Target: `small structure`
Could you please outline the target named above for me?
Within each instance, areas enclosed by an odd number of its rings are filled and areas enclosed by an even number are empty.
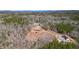
[[[59,35],[58,38],[59,42],[70,42],[69,38],[65,35]]]

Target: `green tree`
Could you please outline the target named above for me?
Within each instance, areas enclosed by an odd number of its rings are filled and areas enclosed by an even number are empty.
[[[69,24],[59,23],[61,24],[57,24],[56,27],[58,32],[63,33],[69,33],[70,32],[75,28]]]

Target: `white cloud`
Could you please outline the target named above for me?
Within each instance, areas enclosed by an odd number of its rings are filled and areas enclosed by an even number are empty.
[[[61,10],[65,10],[70,9],[70,10],[73,9],[77,9],[78,11],[79,7],[78,8],[79,4],[79,1],[77,0],[0,0],[0,10],[59,10],[57,9]]]

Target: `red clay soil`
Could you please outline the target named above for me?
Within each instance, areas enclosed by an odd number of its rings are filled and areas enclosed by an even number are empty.
[[[30,32],[28,32],[27,36],[26,34],[26,39],[29,41],[36,41],[40,38],[44,39],[51,41],[54,39],[58,39],[56,40],[60,41],[59,36],[62,35],[62,34],[54,32],[55,31],[51,31],[45,30],[39,26],[35,26],[37,27],[32,27]],[[76,43],[75,40],[66,35],[69,39],[69,43],[70,42]],[[40,40],[41,40],[42,39],[40,39]]]

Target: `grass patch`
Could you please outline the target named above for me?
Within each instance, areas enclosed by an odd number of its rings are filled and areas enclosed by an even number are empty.
[[[79,21],[79,15],[73,15],[75,16],[71,16],[70,18],[75,21]]]
[[[69,24],[59,23],[61,24],[56,24],[57,31],[61,33],[69,33],[75,28],[71,25]]]
[[[57,40],[53,40],[53,41],[49,43],[44,45],[42,48],[43,49],[74,49],[78,47],[74,44],[72,43],[62,43],[64,42],[59,43]]]
[[[21,24],[21,25],[25,24],[29,24],[29,20],[22,18],[21,18],[17,16],[13,16],[9,17],[5,17],[3,20],[4,22],[2,23],[7,24]]]

